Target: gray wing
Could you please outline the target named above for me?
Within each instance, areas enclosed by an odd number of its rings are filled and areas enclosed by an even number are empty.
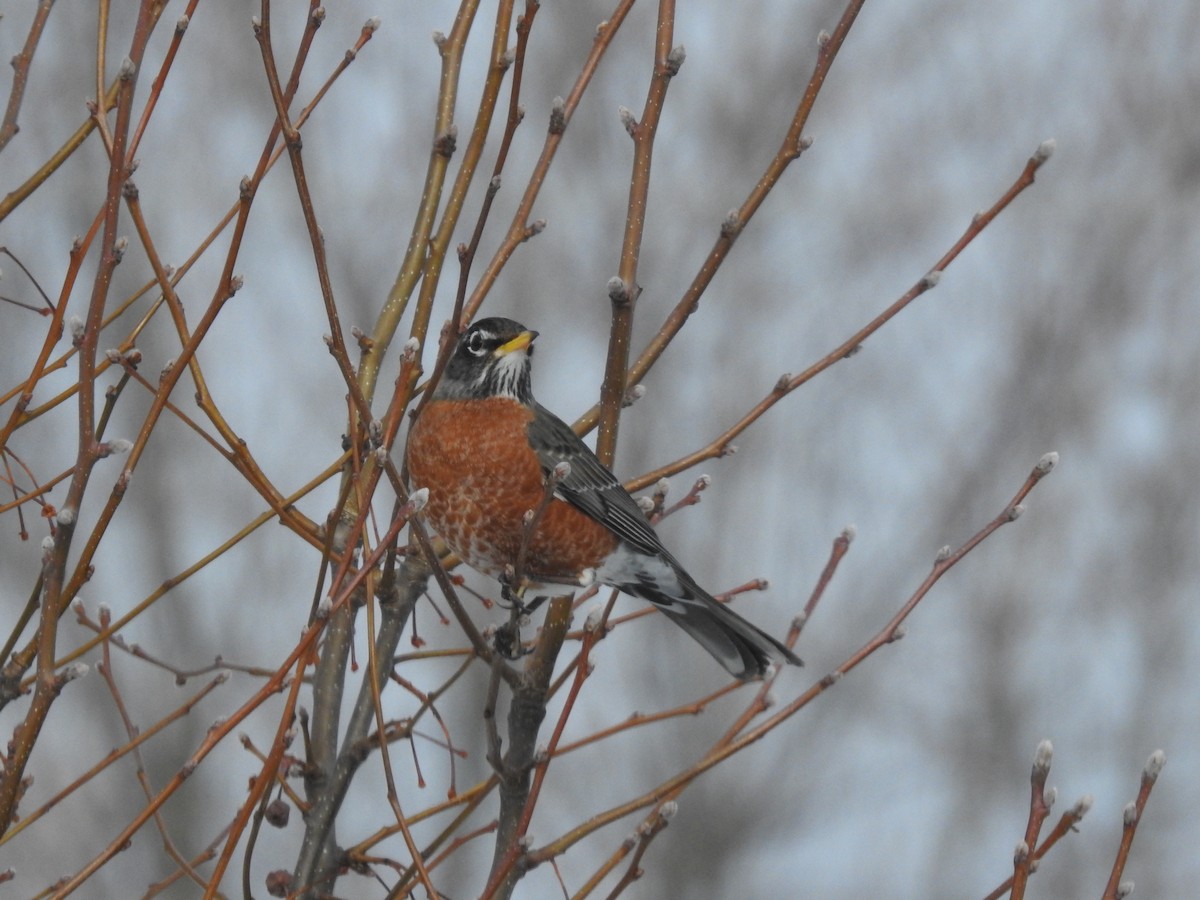
[[[558,485],[556,494],[582,512],[609,528],[618,538],[644,553],[655,555],[665,554],[664,548],[642,510],[609,469],[600,462],[593,452],[574,432],[569,426],[539,404],[534,403],[534,419],[527,425],[527,435],[545,473],[552,471],[557,464],[564,461],[570,465],[570,473]]]
[[[627,583],[612,585],[655,604],[705,648],[735,677],[745,680],[763,676],[773,662],[802,663],[789,648],[719,603],[702,589],[664,548],[638,505],[619,482],[570,427],[535,402],[534,417],[527,427],[527,435],[546,474],[560,462],[570,463],[570,473],[558,485],[556,495],[605,526],[636,554],[655,557],[658,562],[640,573],[635,563]],[[661,578],[662,562],[672,569],[674,578]]]

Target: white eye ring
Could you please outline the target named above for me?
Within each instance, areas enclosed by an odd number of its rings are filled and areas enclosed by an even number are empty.
[[[473,332],[468,337],[465,343],[466,350],[474,356],[479,357],[485,355],[484,339],[481,332]]]

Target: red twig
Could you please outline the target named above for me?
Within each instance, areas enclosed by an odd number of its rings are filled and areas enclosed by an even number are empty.
[[[1149,758],[1142,771],[1140,788],[1136,800],[1126,805],[1123,814],[1123,827],[1122,836],[1107,885],[1102,900],[1116,900],[1129,894],[1132,889],[1132,885],[1121,880],[1138,825],[1143,814],[1151,792],[1165,763],[1165,753],[1161,750],[1156,750]]]

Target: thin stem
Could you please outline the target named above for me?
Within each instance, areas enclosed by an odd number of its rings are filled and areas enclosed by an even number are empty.
[[[33,58],[55,0],[39,0],[25,43],[20,51],[11,61],[14,72],[12,88],[3,119],[0,123],[0,151],[3,151],[10,141],[19,131],[18,119]]]
[[[899,298],[837,347],[797,375],[786,374],[777,381],[772,390],[737,422],[703,448],[626,483],[626,490],[639,491],[663,478],[684,471],[707,460],[726,455],[733,441],[779,401],[838,362],[853,355],[866,339],[876,332],[920,296],[938,284],[941,274],[999,213],[1005,209],[1019,194],[1034,183],[1035,173],[1049,156],[1040,151],[1030,157],[1020,175],[990,209],[975,216],[965,231],[924,276]],[[575,422],[576,431],[586,428],[591,420],[589,413]]]
[[[626,378],[635,305],[641,290],[637,276],[645,225],[654,143],[668,87],[683,61],[683,47],[673,48],[675,0],[659,0],[653,70],[641,119],[633,122],[632,115],[625,110],[626,128],[635,142],[625,227],[617,279],[610,281],[608,292],[611,303],[611,320],[605,373],[601,388],[599,431],[596,441],[596,455],[606,466],[613,466],[617,441],[619,420],[627,384]]]

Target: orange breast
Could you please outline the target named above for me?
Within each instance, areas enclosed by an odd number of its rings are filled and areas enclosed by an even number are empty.
[[[545,491],[541,467],[527,440],[526,429],[533,411],[511,399],[498,397],[479,400],[442,400],[429,403],[411,429],[406,450],[411,487],[426,487],[431,495],[423,513],[430,526],[471,566],[490,575],[499,575],[506,564],[515,564],[523,533],[525,512],[538,506]],[[604,526],[557,498],[545,512],[531,545],[525,570],[528,578],[574,579],[585,568],[596,567],[616,547],[616,539]]]

